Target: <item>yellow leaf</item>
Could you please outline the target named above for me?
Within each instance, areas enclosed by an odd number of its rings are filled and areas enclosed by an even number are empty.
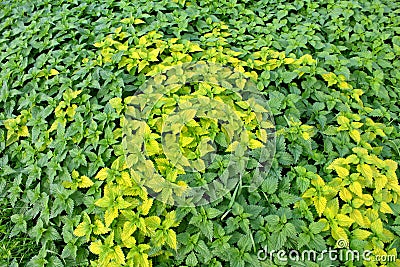
[[[74,231],[74,235],[78,237],[82,237],[86,235],[87,234],[87,230],[90,226],[87,221],[84,221],[80,223]]]
[[[379,219],[372,221],[371,224],[371,229],[374,233],[378,234],[382,234],[383,232],[383,225],[381,220]]]
[[[104,42],[98,42],[93,45],[98,48],[99,48],[103,46],[104,44]]]
[[[129,221],[128,221],[124,223],[122,232],[121,233],[121,237],[122,241],[124,241],[129,240],[133,233],[136,231],[137,227],[135,224]],[[130,242],[133,242],[133,240],[130,240]]]
[[[290,58],[285,58],[284,61],[285,64],[292,64],[295,60],[296,59]]]
[[[71,177],[74,179],[78,179],[79,177],[79,172],[74,169],[71,173]]]
[[[23,126],[21,126],[18,131],[18,135],[22,137],[26,137],[29,136],[29,131],[27,126],[25,125]]]
[[[353,209],[353,210],[350,214],[350,216],[356,223],[362,227],[363,227],[367,226],[365,224],[363,215],[361,213],[358,209]]]
[[[351,191],[357,195],[357,196],[362,197],[363,193],[362,192],[362,188],[359,182],[358,181],[354,181],[349,187],[350,191]]]
[[[382,213],[386,213],[393,214],[393,212],[389,205],[385,202],[381,202],[380,209],[380,210]]]
[[[352,195],[350,191],[346,188],[342,188],[344,189],[340,190],[339,195],[342,200],[346,202],[347,202],[351,201],[352,197]]]
[[[328,167],[328,169],[334,169],[338,175],[339,177],[343,178],[348,176],[349,174],[349,170],[343,166],[348,166],[347,164],[343,164],[342,161],[346,159],[338,158],[340,159],[335,159]]]
[[[122,99],[118,97],[117,97],[110,99],[109,102],[112,107],[119,113],[122,109]]]
[[[249,144],[249,148],[251,149],[255,149],[264,147],[263,143],[259,141],[254,139],[250,139]]]
[[[372,233],[366,230],[359,229],[355,229],[352,233],[352,234],[356,239],[360,240],[364,240],[368,238]]]
[[[351,85],[344,81],[340,81],[342,82],[339,82],[338,87],[341,89],[350,89],[352,88]]]
[[[194,43],[190,43],[189,50],[189,52],[196,52],[203,51],[203,49],[201,49],[199,45]]]
[[[316,60],[312,58],[313,57],[309,54],[306,54],[302,56],[299,60],[303,63],[308,64],[306,65],[311,65],[316,63]]]
[[[340,226],[349,227],[353,224],[354,220],[349,217],[346,215],[341,214],[337,214],[336,219],[337,217],[337,221]]]
[[[146,227],[151,229],[155,229],[159,227],[161,223],[161,219],[157,216],[149,216],[151,217],[146,217],[145,220]]]
[[[138,67],[138,72],[141,72],[148,64],[149,66],[149,62],[145,61],[147,60],[143,60],[139,62]]]
[[[93,229],[93,233],[98,235],[102,235],[105,234],[110,231],[110,228],[106,227],[105,226],[101,221],[97,219],[98,220],[95,220]]]
[[[326,81],[328,82],[328,86],[329,86],[333,85],[337,83],[337,77],[334,73],[330,72],[331,73],[322,74],[322,78]]]
[[[120,184],[121,184],[128,187],[132,186],[132,183],[131,178],[128,172],[124,171],[121,174]]]
[[[316,192],[315,188],[311,188],[307,189],[307,191],[303,194],[302,198],[312,198],[316,193]]]
[[[157,57],[160,51],[157,47],[156,49],[154,49],[148,53],[148,60],[151,61],[158,61]]]
[[[349,134],[352,139],[358,143],[360,142],[361,138],[360,132],[356,129],[354,129],[350,131]]]
[[[335,240],[339,240],[339,239],[343,240],[348,241],[348,237],[344,229],[338,226],[334,226],[331,228],[331,232],[332,236]]]
[[[94,254],[99,255],[102,251],[102,244],[100,240],[94,242],[93,241],[89,247],[89,250]]]
[[[363,194],[362,197],[361,197],[364,202],[364,203],[366,206],[370,206],[372,205],[374,201],[372,196],[368,194]]]
[[[114,32],[115,34],[119,34],[121,32],[122,28],[122,26],[117,28],[116,28]]]
[[[166,237],[166,243],[173,249],[177,249],[177,245],[176,234],[171,228],[170,230],[169,228],[168,233]]]
[[[125,257],[123,252],[120,246],[118,245],[117,244],[114,248],[115,255],[114,259],[116,262],[117,263],[121,265],[125,265]]]
[[[350,121],[347,117],[343,116],[338,116],[337,121],[340,125],[347,125],[351,122]]]
[[[106,168],[102,168],[97,174],[95,177],[96,179],[100,180],[104,180],[106,179],[108,175],[108,170],[110,169]]]
[[[226,150],[226,152],[234,152],[239,144],[239,142],[237,141],[235,141],[231,143]]]
[[[326,207],[327,201],[325,197],[321,196],[318,196],[314,197],[314,204],[316,208],[316,210],[319,216],[321,216],[324,211]]]
[[[151,198],[148,199],[143,201],[141,205],[138,207],[138,211],[141,212],[142,215],[147,215],[149,212],[150,208],[151,208],[153,203],[153,199]]]
[[[380,192],[386,185],[388,180],[386,176],[381,174],[378,174],[375,178],[375,190],[376,192]]]
[[[134,24],[141,24],[146,22],[140,19],[135,19],[134,22]]]
[[[371,180],[373,177],[373,171],[370,165],[363,163],[357,166],[357,170],[360,171],[361,174],[369,180]]]
[[[49,75],[51,76],[58,75],[59,74],[58,70],[54,69],[51,69]]]
[[[311,180],[311,184],[315,186],[316,187],[321,187],[325,186],[325,181],[318,175],[317,175]]]
[[[183,147],[184,147],[191,143],[194,139],[193,137],[183,136],[181,134],[180,140]]]
[[[364,200],[357,197],[357,198],[354,199],[352,203],[354,208],[357,209],[361,207],[364,203]]]
[[[78,105],[74,104],[73,105],[67,108],[66,110],[66,114],[71,118],[73,118],[75,114],[75,109],[76,111],[77,106]]]
[[[329,219],[332,219],[338,214],[339,206],[338,198],[333,198],[328,202],[324,211],[324,215]]]
[[[94,184],[90,178],[86,176],[82,176],[80,177],[81,181],[78,183],[78,187],[81,188],[86,188],[90,187]]]
[[[104,216],[105,222],[105,223],[107,227],[111,225],[111,224],[114,220],[114,219],[118,217],[118,211],[117,207],[112,207],[107,209]]]

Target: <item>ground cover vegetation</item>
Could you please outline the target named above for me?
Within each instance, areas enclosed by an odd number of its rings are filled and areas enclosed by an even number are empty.
[[[318,261],[284,261],[274,257],[261,260],[257,255],[260,249],[277,250],[323,250],[337,247],[339,241],[347,245],[341,249],[371,250],[375,256],[397,255],[400,248],[400,193],[398,164],[400,159],[399,107],[400,87],[400,5],[395,1],[207,1],[91,1],[2,1],[0,8],[0,266],[276,266],[399,266],[399,260],[389,262],[372,257],[372,261],[332,259],[327,256]],[[148,99],[137,93],[150,82],[169,87],[157,101],[150,98],[151,108],[145,119],[139,122],[137,112]],[[189,194],[184,206],[173,196],[183,196],[190,188],[204,186],[217,180],[207,196],[210,203],[204,203],[204,194]],[[241,141],[231,138],[237,130],[235,117],[222,126],[218,118],[228,115],[217,104],[231,110],[243,127]],[[265,100],[265,105],[235,91],[244,89],[250,84]],[[205,70],[213,73],[217,80],[193,82],[189,79]],[[233,181],[222,178],[227,167],[240,174]],[[211,110],[198,109],[197,102],[210,101]],[[180,106],[180,117],[169,116]],[[204,157],[212,152],[217,155],[207,162]],[[236,164],[228,165],[233,155]],[[223,195],[216,197],[221,188]]]

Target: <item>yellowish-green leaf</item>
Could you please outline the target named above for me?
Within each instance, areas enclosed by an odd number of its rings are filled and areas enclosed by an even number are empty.
[[[94,184],[90,178],[86,176],[82,176],[80,177],[81,181],[78,183],[78,187],[81,188],[88,188],[92,186]]]
[[[336,240],[343,240],[348,241],[348,237],[344,229],[338,226],[333,226],[331,229],[331,233],[333,238]]]
[[[237,141],[235,141],[231,143],[226,150],[226,152],[234,152],[239,144],[239,142]]]
[[[361,240],[366,240],[372,233],[366,230],[360,229],[355,229],[352,233],[352,234],[356,239]]]
[[[347,117],[343,116],[338,116],[337,118],[337,122],[341,125],[347,125],[351,122],[350,121]]]
[[[340,226],[349,227],[354,223],[354,220],[349,217],[349,216],[341,214],[337,214],[336,218],[338,223]]]
[[[312,198],[316,193],[316,192],[315,188],[309,188],[309,190],[308,188],[304,194],[303,194],[302,198],[306,199],[308,198]]]
[[[380,192],[386,185],[388,181],[387,177],[385,175],[379,174],[375,177],[375,190],[376,192]]]
[[[140,24],[145,23],[145,21],[141,19],[137,19],[139,18],[135,19],[134,20],[134,24]]]
[[[118,245],[117,244],[114,248],[114,256],[115,254],[114,260],[115,260],[117,264],[124,265],[125,265],[125,257],[123,252],[120,246]]]
[[[390,206],[385,202],[381,202],[380,205],[380,212],[385,213],[393,214],[393,212]]]
[[[143,201],[141,205],[138,207],[138,211],[143,215],[147,215],[149,212],[149,211],[153,204],[153,199],[151,198],[148,199]]]
[[[355,194],[360,197],[362,197],[363,193],[362,194],[362,189],[361,185],[358,181],[354,181],[353,183],[349,185],[349,187],[350,191],[351,191]]]
[[[27,126],[25,125],[23,126],[21,126],[18,131],[18,135],[21,137],[28,137],[29,135],[29,131]]]
[[[264,147],[263,143],[259,141],[254,139],[250,139],[249,142],[249,148],[251,149],[255,149]]]
[[[96,241],[91,243],[89,247],[89,249],[93,254],[100,255],[100,254],[102,251],[102,242],[99,240]]]
[[[372,221],[371,224],[371,229],[374,233],[378,234],[382,234],[383,232],[383,224],[381,220],[379,219]]]
[[[151,61],[158,61],[158,58],[157,58],[160,51],[157,47],[156,49],[151,50],[148,55],[148,60]]]
[[[147,155],[147,156],[151,156],[159,154],[161,151],[161,146],[156,140],[152,139],[147,142],[145,147],[145,151]]]
[[[337,77],[334,73],[330,72],[331,73],[322,74],[323,79],[328,82],[328,86],[329,86],[333,85],[337,83]]]
[[[117,207],[111,207],[107,209],[104,216],[105,222],[105,223],[107,227],[111,225],[111,224],[114,220],[114,219],[118,217],[118,211]]]
[[[109,232],[110,230],[110,228],[106,227],[100,220],[96,219],[94,223],[93,232],[94,234],[99,235],[103,235]]]
[[[189,52],[196,52],[203,51],[198,44],[194,43],[191,42],[189,46]]]
[[[326,207],[327,201],[325,197],[321,196],[317,196],[313,198],[314,204],[314,205],[319,216],[321,216],[324,211]]]
[[[136,242],[131,239],[132,235],[136,230],[137,229],[136,225],[129,221],[124,223],[122,232],[121,233],[121,238],[123,242],[128,241],[129,243]]]
[[[236,86],[240,89],[244,89],[246,83],[246,79],[242,78],[241,79],[237,79],[235,80]]]
[[[161,219],[157,216],[148,216],[150,217],[146,217],[145,220],[146,227],[150,229],[155,229],[159,227],[161,223]]]
[[[352,193],[346,188],[344,188],[340,190],[339,193],[340,198],[344,201],[347,202],[351,201],[352,197]]]
[[[325,181],[318,175],[317,175],[311,180],[311,184],[315,186],[315,187],[319,187],[320,188],[324,186],[325,186]]]
[[[91,224],[86,221],[82,221],[73,232],[75,236],[82,237],[88,234],[90,234],[91,230]]]
[[[49,73],[50,76],[58,75],[59,73],[59,71],[55,69],[51,69]]]
[[[358,143],[360,142],[361,138],[361,136],[359,131],[360,130],[354,129],[350,131],[349,134],[352,139]]]
[[[339,82],[338,87],[341,89],[350,89],[352,88],[351,85],[344,81],[340,81],[342,82]]]
[[[332,219],[338,214],[339,209],[339,205],[338,198],[334,198],[330,200],[329,201],[326,206],[326,210],[325,208],[324,214],[327,218]]]
[[[138,67],[138,72],[141,72],[148,64],[149,66],[149,62],[145,60],[143,60],[139,62]]]
[[[350,214],[350,216],[356,223],[362,227],[366,227],[364,217],[358,209],[353,209],[353,210]]]
[[[373,171],[370,165],[364,163],[357,165],[357,170],[360,171],[361,174],[369,180],[372,180],[373,176]]]
[[[191,143],[194,139],[193,137],[185,136],[181,135],[180,138],[181,143],[183,147],[184,147]]]
[[[176,234],[172,229],[169,229],[165,240],[168,246],[169,246],[173,249],[177,249],[177,245]]]
[[[95,177],[96,179],[100,180],[104,180],[106,179],[108,175],[108,170],[110,169],[106,168],[102,168],[97,174]]]

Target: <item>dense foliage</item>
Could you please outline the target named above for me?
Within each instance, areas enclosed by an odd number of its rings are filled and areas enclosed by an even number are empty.
[[[400,261],[344,261],[327,257],[317,262],[281,261],[277,258],[259,260],[256,253],[261,249],[288,251],[310,249],[322,251],[342,240],[353,250],[371,250],[376,255],[397,255],[400,248],[400,193],[398,164],[400,160],[399,88],[400,74],[400,5],[394,1],[240,1],[143,1],[4,1],[0,3],[0,266],[328,266],[398,266]],[[202,71],[202,65],[219,80],[189,79]],[[236,93],[249,85],[260,96],[259,101]],[[199,193],[186,193],[190,188],[203,186],[213,181],[213,187]],[[154,85],[162,96],[146,99],[149,84]],[[224,127],[218,118],[227,117],[226,107],[236,116]],[[242,125],[242,134],[236,141],[234,137],[236,118]],[[144,118],[137,115],[146,102],[152,107]],[[233,169],[233,179],[224,179],[224,169]],[[210,110],[204,110],[197,103],[210,100]],[[169,116],[178,106],[181,110],[182,117]],[[217,156],[207,161],[202,159],[212,152]]]

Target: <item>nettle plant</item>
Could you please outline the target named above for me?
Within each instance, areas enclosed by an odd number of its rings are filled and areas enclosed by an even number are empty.
[[[344,81],[343,77],[331,73],[322,76],[331,85],[335,85],[344,90],[343,94],[357,112],[352,112],[351,108],[344,106],[344,111],[336,115],[336,126],[330,125],[323,133],[326,137],[327,147],[332,147],[332,142],[337,144],[340,157],[336,157],[327,165],[324,174],[327,179],[323,179],[317,173],[307,172],[309,187],[302,196],[306,203],[314,206],[318,217],[323,217],[317,221],[324,225],[323,231],[330,231],[333,245],[338,240],[345,240],[352,249],[363,250],[371,250],[374,256],[379,255],[398,255],[394,244],[397,231],[395,220],[398,208],[400,189],[396,172],[398,165],[393,159],[382,159],[383,146],[384,142],[394,129],[394,126],[387,126],[382,123],[375,122],[373,118],[368,116],[374,110],[364,104],[360,97],[364,92],[359,89],[354,89]],[[363,261],[364,266],[377,266],[377,262],[369,261]],[[347,141],[347,145],[343,146],[343,140]],[[381,264],[385,264],[385,260],[381,260]]]
[[[191,106],[190,100],[207,96],[229,105],[240,119],[244,121],[248,138],[246,146],[252,149],[262,148],[267,139],[267,130],[256,126],[260,123],[256,113],[249,108],[255,106],[242,99],[216,82],[212,83],[202,81],[192,88],[186,85],[176,86],[155,103],[145,124],[141,124],[137,121],[128,127],[136,133],[130,141],[137,143],[125,160],[120,159],[111,169],[102,169],[95,178],[106,181],[102,198],[94,203],[104,211],[105,226],[113,229],[110,233],[97,231],[97,234],[106,236],[104,242],[94,238],[89,249],[100,258],[93,264],[137,264],[148,267],[152,262],[147,258],[153,256],[168,257],[173,254],[162,248],[164,244],[173,249],[177,248],[176,234],[170,227],[177,223],[161,204],[151,211],[148,201],[147,185],[154,192],[160,192],[162,201],[173,204],[172,194],[182,194],[189,186],[207,184],[228,166],[222,154],[218,166],[210,166],[211,172],[204,173],[205,163],[199,158],[216,149],[208,144],[208,140],[214,140],[222,152],[231,152],[237,149],[237,144],[230,139],[229,129],[221,129],[216,118],[204,115],[204,119],[194,119],[198,111]],[[138,38],[122,31],[122,27],[117,28],[114,33],[95,45],[102,49],[95,63],[104,66],[116,64],[120,68],[125,68],[131,75],[150,76],[158,84],[174,85],[185,82],[185,73],[173,72],[166,76],[158,74],[174,66],[197,60],[230,65],[238,72],[256,81],[256,88],[263,91],[264,85],[263,80],[268,79],[269,72],[286,65],[290,70],[282,73],[282,79],[286,84],[312,70],[315,62],[309,54],[297,59],[293,55],[286,57],[285,53],[265,48],[242,59],[238,58],[242,53],[225,47],[226,27],[218,24],[219,29],[210,33],[215,39],[213,47],[203,50],[198,44],[185,40],[174,38],[164,41],[160,33],[150,32]],[[172,133],[181,132],[178,140],[171,135],[166,135],[167,142],[178,146],[168,150],[178,154],[164,155],[161,141],[164,118],[173,111],[178,103],[183,106],[189,104],[180,117],[167,123]],[[125,99],[114,98],[109,101],[118,114],[129,113],[133,105],[143,105],[144,99],[129,97]],[[313,127],[292,122],[290,132],[297,134],[299,130],[304,141],[313,137]],[[173,164],[169,159],[179,158],[180,154],[194,162],[194,167],[197,173],[185,176],[185,165]],[[90,236],[91,222],[86,219],[74,233],[80,236]],[[234,80],[234,84],[242,90],[247,80],[239,77]],[[143,178],[147,175],[153,176],[151,169],[156,169],[158,177],[147,181]],[[150,160],[140,159],[142,143],[144,143],[144,151]],[[230,205],[221,208],[224,212],[232,207],[236,207],[233,202],[235,198],[231,196]],[[192,253],[187,263],[194,263],[197,257]],[[247,225],[245,235],[253,239],[250,229]],[[212,241],[212,227],[205,235]],[[221,257],[221,261],[227,260],[220,251],[216,253]],[[121,118],[121,125],[127,124],[126,118]],[[169,216],[166,223],[159,216]],[[253,247],[245,245],[242,249],[255,248],[253,240]],[[242,216],[241,213],[233,212],[233,216]],[[141,205],[148,205],[144,213]],[[134,253],[140,253],[141,257],[133,257]],[[127,214],[138,219],[131,220]],[[272,124],[264,126],[272,128]],[[250,256],[250,262],[255,263]],[[231,217],[228,222],[233,222]],[[130,240],[129,244],[124,241]]]
[[[255,258],[256,241],[282,247],[311,247],[320,250],[340,239],[349,240],[352,247],[360,249],[366,246],[379,255],[397,253],[389,246],[395,236],[382,224],[393,222],[391,203],[397,204],[398,188],[395,161],[379,159],[380,148],[369,145],[378,136],[383,138],[393,130],[367,116],[373,110],[364,104],[361,98],[364,92],[351,86],[343,75],[327,71],[316,65],[316,61],[308,54],[299,58],[264,46],[254,53],[246,53],[229,48],[226,38],[229,34],[223,23],[211,23],[213,30],[209,33],[210,41],[202,40],[202,45],[177,38],[163,39],[163,33],[152,31],[139,37],[120,27],[95,45],[101,52],[93,61],[86,59],[82,63],[120,69],[138,77],[135,86],[146,85],[146,79],[159,84],[173,85],[154,102],[146,122],[129,124],[123,115],[144,104],[139,97],[111,98],[108,102],[120,117],[121,128],[113,137],[120,138],[124,125],[135,132],[136,147],[132,146],[126,159],[121,152],[111,168],[103,168],[95,177],[103,182],[103,197],[95,202],[98,211],[93,219],[88,215],[75,231],[75,235],[84,236],[91,241],[90,250],[99,257],[91,263],[95,266],[148,266],[165,263],[173,254],[179,262],[194,266],[200,263],[219,267],[226,262],[238,262],[236,266],[274,264],[270,262],[259,263]],[[177,72],[173,67],[193,62],[207,62],[228,65],[248,79],[252,80],[259,91],[267,91],[272,79],[276,85],[287,84],[290,90],[289,96],[272,90],[268,103],[279,121],[277,155],[272,161],[271,174],[262,185],[260,193],[242,182],[255,176],[251,164],[246,166],[247,173],[226,196],[212,204],[211,210],[202,212],[204,219],[194,219],[200,216],[196,208],[167,211],[172,207],[150,199],[155,195],[168,204],[174,204],[173,195],[183,195],[190,187],[204,185],[214,179],[229,165],[223,154],[234,150],[228,135],[215,118],[195,118],[197,113],[189,104],[193,98],[211,97],[229,105],[245,123],[249,139],[245,147],[256,150],[265,146],[265,129],[260,128],[256,113],[248,108],[252,106],[221,84],[203,81],[196,84],[185,84],[187,78],[182,70]],[[298,80],[306,84],[322,86],[320,81],[327,82],[329,89],[316,93],[317,102],[313,106],[312,114],[320,125],[309,125],[300,121],[301,98],[291,85]],[[319,174],[317,169],[305,163],[300,157],[303,152],[319,165],[323,162],[323,154],[312,151],[318,144],[312,139],[324,136],[324,146],[338,145],[337,152],[329,151],[336,159]],[[164,118],[174,111],[176,104],[186,105],[183,115],[168,122],[169,132],[180,132],[179,138],[170,136],[176,154],[165,155],[162,139]],[[277,209],[277,204],[285,208],[293,204],[294,212],[280,209],[277,216],[260,221],[260,226],[250,226],[248,218]],[[186,173],[185,165],[169,161],[180,156],[192,160],[196,174]],[[205,172],[205,162],[200,158],[212,151],[222,151],[208,168],[212,171]],[[337,116],[337,126],[330,122],[329,110],[348,110]],[[289,166],[295,163],[299,165],[287,174],[288,181],[282,180],[282,166]],[[66,101],[62,107],[67,115],[76,108]],[[266,237],[261,229],[276,228],[280,231]],[[356,145],[345,148],[340,138],[354,141]],[[194,235],[190,242],[180,232],[183,228]],[[233,83],[239,88],[244,88],[245,80],[237,78]],[[289,243],[270,243],[272,239],[285,240],[293,237]],[[131,20],[125,24],[141,24],[141,20]],[[290,153],[286,152],[285,138],[289,143]],[[208,145],[210,140],[215,141],[216,147]],[[86,178],[78,177],[77,186]],[[203,249],[189,248],[197,244]],[[335,171],[338,177],[332,177],[331,170]],[[303,201],[299,199],[295,194],[302,194]],[[247,200],[238,194],[246,195],[251,199]],[[222,213],[221,221],[214,219]],[[313,204],[316,214],[308,206]],[[351,112],[352,108],[358,111],[358,115]],[[233,245],[240,240],[238,249]],[[256,165],[260,155],[253,160]],[[153,179],[143,179],[149,174]],[[306,220],[313,222],[307,227]],[[207,257],[208,252],[216,258]],[[245,213],[243,206],[251,212]],[[184,250],[177,254],[177,248]],[[149,159],[141,158],[142,153]],[[304,94],[311,93],[307,88]]]
[[[124,68],[132,75],[150,78],[157,84],[175,85],[154,103],[146,123],[130,122],[122,114],[130,114],[135,105],[142,106],[144,100],[136,96],[110,99],[109,103],[121,117],[121,126],[136,132],[131,140],[134,153],[129,153],[125,159],[121,155],[110,169],[104,168],[94,177],[105,182],[103,197],[94,203],[102,212],[103,216],[91,219],[85,215],[85,219],[74,232],[77,236],[86,236],[87,241],[91,240],[90,251],[100,257],[92,263],[101,266],[108,264],[135,266],[148,266],[152,264],[151,257],[164,258],[172,255],[167,248],[177,249],[176,235],[173,229],[183,217],[178,220],[168,212],[164,204],[149,202],[149,187],[153,192],[160,193],[162,201],[173,204],[172,194],[183,194],[190,186],[200,186],[208,183],[223,173],[229,162],[225,154],[237,151],[242,147],[255,151],[265,147],[268,140],[268,131],[274,128],[273,123],[259,115],[266,110],[252,99],[244,99],[230,88],[234,86],[240,89],[245,89],[247,79],[257,82],[258,75],[257,71],[270,71],[282,66],[287,66],[293,70],[285,79],[289,81],[304,74],[304,68],[315,63],[309,55],[296,59],[293,55],[286,57],[284,53],[265,48],[243,60],[239,58],[242,53],[225,47],[226,28],[222,23],[213,26],[222,28],[211,33],[217,42],[204,51],[198,44],[176,38],[162,40],[162,33],[150,32],[140,37],[133,37],[120,27],[102,41],[94,45],[102,50],[93,63],[104,66],[113,65]],[[209,62],[220,64],[228,64],[237,74],[227,73],[215,74],[210,81],[201,81],[194,84],[185,84],[185,73],[174,70],[168,71],[171,67],[197,60],[201,63]],[[222,127],[217,119],[228,115],[216,112],[220,104],[229,106],[235,116],[242,122],[245,134],[235,141],[231,138],[236,130],[231,126]],[[177,164],[169,159],[177,159],[181,155],[190,161],[196,172],[187,174],[185,163]],[[210,98],[214,100],[208,110],[197,109],[191,102]],[[254,168],[258,163],[260,156],[235,167],[239,169]],[[210,152],[218,152],[214,162],[209,166],[200,158]],[[89,184],[84,176],[75,178],[76,182],[65,185],[81,187]],[[177,104],[184,109],[181,116],[172,116],[166,121],[167,115],[175,110]],[[161,138],[163,134],[167,144],[177,145],[164,152]],[[157,174],[154,179],[145,179],[150,173],[153,168]],[[263,83],[253,83],[255,89],[259,91],[264,87]],[[72,113],[75,107],[68,107],[68,102],[61,107]],[[235,184],[224,184],[229,189],[234,189]],[[141,159],[142,153],[147,156],[148,160]],[[212,230],[207,235],[211,240],[213,235]],[[179,138],[167,132],[175,134],[180,131]],[[215,142],[214,147],[209,144],[210,140]],[[84,60],[84,64],[91,64],[89,60]]]

